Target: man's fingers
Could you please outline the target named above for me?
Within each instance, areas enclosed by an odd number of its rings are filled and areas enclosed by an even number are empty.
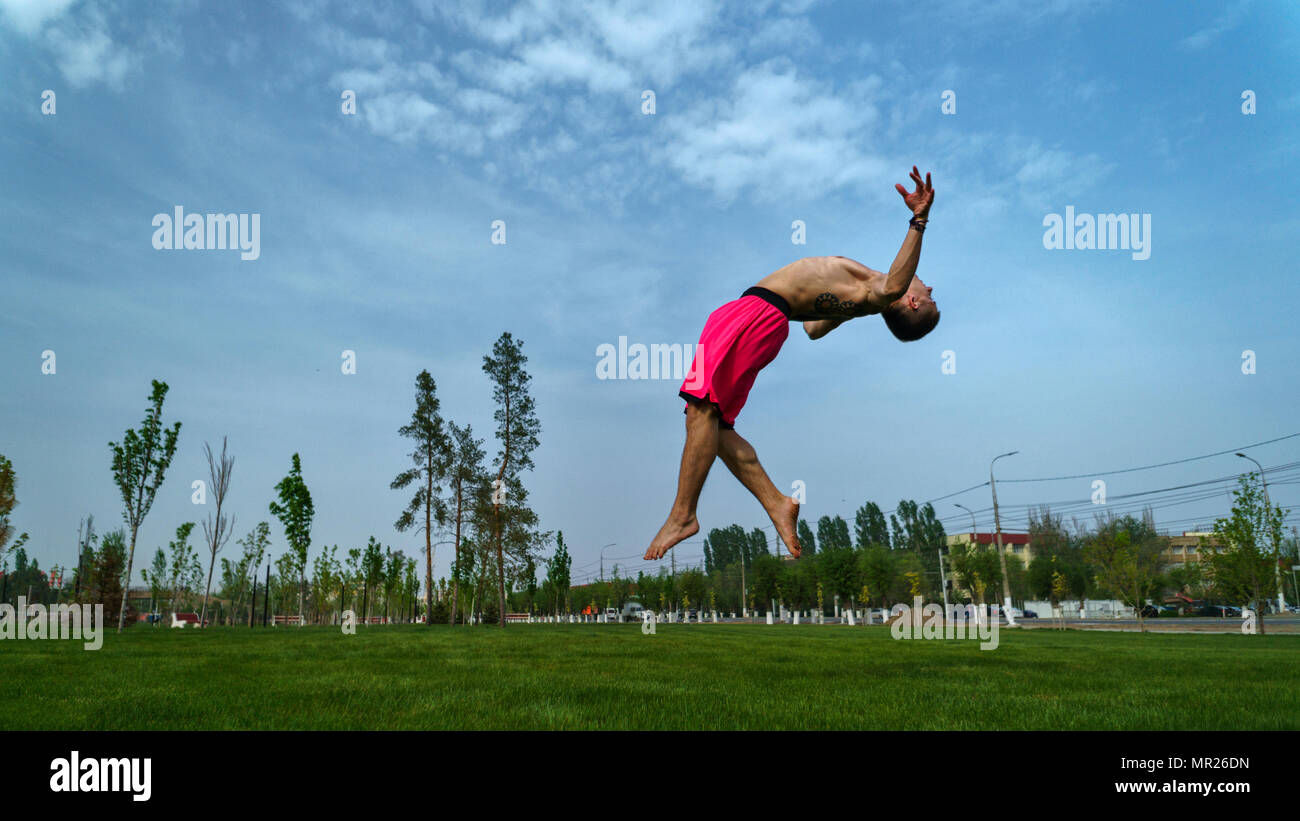
[[[896,189],[902,196],[906,197],[910,194],[902,184],[896,184]]]
[[[925,187],[927,191],[932,191],[931,178],[930,172],[927,172],[925,180]]]

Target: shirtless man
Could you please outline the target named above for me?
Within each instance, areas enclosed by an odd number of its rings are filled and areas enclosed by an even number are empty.
[[[901,341],[919,340],[937,325],[940,314],[928,288],[915,273],[934,192],[927,172],[923,181],[915,165],[910,175],[916,191],[895,185],[913,216],[901,248],[887,275],[845,257],[803,258],[770,274],[740,297],[713,312],[704,326],[691,370],[679,393],[686,402],[686,440],[681,462],[677,494],[671,512],[644,555],[647,560],[658,559],[678,543],[699,532],[696,510],[701,489],[715,458],[719,457],[764,507],[791,554],[798,558],[801,549],[796,535],[799,503],[777,490],[760,464],[752,446],[734,430],[734,422],[759,371],[774,359],[788,335],[788,321],[800,321],[809,338],[816,340],[852,318],[880,313],[893,334]]]

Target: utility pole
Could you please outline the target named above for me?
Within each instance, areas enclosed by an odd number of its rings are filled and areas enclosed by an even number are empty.
[[[1300,565],[1293,563],[1291,567],[1291,570],[1293,578],[1293,592],[1300,598],[1300,587],[1297,586],[1296,572],[1300,569]],[[1300,533],[1297,532],[1297,528],[1293,526],[1293,542],[1299,546],[1300,546]]]
[[[253,586],[250,605],[250,611],[248,625],[251,629],[254,625],[255,621],[256,601],[256,574],[255,569],[252,575]]]
[[[271,566],[269,561],[267,567],[266,582],[264,589],[264,610],[262,620],[262,626],[266,628],[267,622],[267,618],[269,607],[269,581]]]
[[[671,602],[674,613],[676,610],[676,595],[677,591],[676,586],[676,576],[675,549],[670,556],[671,566],[672,601]]]
[[[941,548],[938,555],[939,561],[939,566],[941,577],[941,587],[943,595],[945,618],[947,618],[948,610],[948,595],[946,577],[944,570],[943,553]]]
[[[748,618],[746,602],[745,564],[745,557],[742,553],[741,569],[742,583],[741,597],[742,611],[742,617]]]
[[[1264,520],[1269,529],[1270,548],[1273,534],[1272,529],[1269,525],[1272,513],[1271,503],[1269,499],[1268,489],[1262,465],[1256,460],[1238,451],[1235,455],[1253,462],[1258,467],[1265,500],[1266,512]],[[1275,555],[1274,568],[1278,594],[1277,602],[1279,612],[1285,612],[1286,605],[1283,588],[1281,572],[1278,559]]]
[[[990,481],[995,520],[996,545],[1002,578],[1002,583],[1004,603],[1004,612],[1009,612],[1011,606],[1011,595],[1005,555],[1003,546],[999,512],[993,469],[993,465],[998,459],[1017,454],[1018,450],[996,456],[990,464]]]

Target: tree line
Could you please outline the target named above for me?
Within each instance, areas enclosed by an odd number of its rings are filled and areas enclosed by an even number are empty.
[[[498,338],[481,366],[493,390],[496,454],[490,461],[470,425],[442,419],[435,378],[425,369],[415,377],[415,411],[397,433],[411,442],[410,465],[395,476],[390,488],[413,492],[394,524],[397,531],[424,535],[424,609],[427,623],[490,617],[504,625],[508,594],[517,588],[536,591],[537,560],[551,535],[540,530],[523,481],[541,434],[522,342],[506,331]],[[203,521],[180,523],[166,549],[159,547],[141,575],[149,591],[150,609],[195,610],[207,619],[215,581],[225,623],[253,623],[260,593],[261,606],[320,622],[336,621],[345,608],[407,621],[419,618],[417,560],[370,537],[367,544],[341,551],[337,544],[319,549],[310,565],[315,508],[298,452],[291,455],[289,472],[276,486],[267,511],[280,525],[287,548],[259,580],[271,549],[271,523],[263,519],[236,542],[243,549],[239,558],[216,560],[235,533],[236,520],[226,504],[236,462],[223,436],[220,453],[204,442],[209,481],[196,493],[210,509]],[[176,454],[182,425],[162,419],[168,384],[154,379],[143,421],[109,445],[113,478],[122,500],[123,526],[102,535],[95,533],[93,515],[81,521],[77,543],[78,564],[65,580],[61,567],[52,576],[26,555],[26,533],[14,538],[9,514],[17,504],[13,464],[0,455],[0,556],[4,556],[2,600],[31,588],[35,601],[55,598],[102,604],[117,615],[119,631],[124,627],[130,605],[127,588],[134,572],[138,536]],[[435,536],[445,535],[453,551],[451,580],[433,578]],[[15,571],[8,572],[8,555],[15,556]]]
[[[621,607],[635,596],[646,609],[661,611],[685,609],[762,612],[774,607],[828,612],[836,601],[843,607],[888,607],[917,597],[938,602],[946,592],[949,603],[982,605],[997,602],[1004,575],[995,546],[977,544],[946,545],[947,537],[931,505],[905,500],[888,517],[871,501],[856,510],[853,532],[841,516],[822,516],[814,529],[802,518],[797,526],[803,553],[799,559],[785,559],[783,545],[758,527],[747,532],[738,524],[711,530],[704,540],[704,561],[699,568],[622,577],[616,564],[611,577],[544,596],[544,608],[550,612]],[[1158,532],[1149,507],[1138,517],[1100,514],[1089,524],[1075,519],[1068,526],[1045,505],[1029,513],[1030,562],[1005,561],[1007,581],[1014,601],[1043,600],[1056,607],[1064,600],[1116,599],[1140,612],[1144,604],[1179,592],[1189,598],[1247,605],[1261,613],[1282,584],[1290,602],[1298,601],[1294,580],[1277,571],[1295,564],[1300,553],[1300,534],[1283,539],[1284,509],[1266,504],[1258,474],[1241,475],[1230,515],[1216,520],[1212,537],[1201,539],[1198,562],[1169,562],[1169,537]]]

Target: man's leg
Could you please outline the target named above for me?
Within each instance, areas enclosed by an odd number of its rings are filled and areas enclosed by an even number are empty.
[[[658,559],[676,544],[697,533],[699,528],[696,518],[696,509],[701,490],[713,462],[718,456],[719,412],[715,406],[708,402],[688,403],[686,414],[686,438],[680,468],[677,495],[670,513],[645,555],[645,559]]]
[[[718,454],[731,471],[760,502],[768,514],[790,553],[797,557],[802,553],[797,536],[797,526],[799,505],[794,499],[783,494],[776,488],[759,462],[754,448],[742,437],[733,430],[723,430],[719,433]]]

